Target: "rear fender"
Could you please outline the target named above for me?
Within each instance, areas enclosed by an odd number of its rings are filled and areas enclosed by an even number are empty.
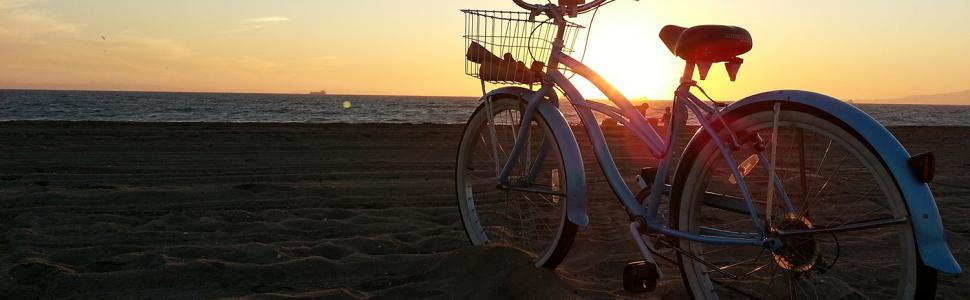
[[[481,98],[497,96],[507,96],[522,99],[528,101],[543,101],[537,108],[537,112],[546,120],[560,149],[564,162],[565,174],[570,174],[566,178],[566,211],[568,220],[577,225],[583,227],[588,226],[589,220],[587,212],[586,184],[585,173],[582,157],[575,137],[566,119],[558,108],[558,97],[554,92],[550,94],[550,102],[541,97],[537,97],[536,92],[522,87],[502,87],[489,92]]]
[[[884,127],[867,114],[855,107],[844,102],[828,96],[811,92],[792,90],[778,90],[753,95],[736,102],[725,108],[725,113],[746,106],[765,102],[780,101],[796,103],[815,108],[836,118],[868,143],[877,154],[883,159],[883,163],[894,177],[903,197],[910,214],[919,253],[923,263],[928,266],[945,273],[957,274],[961,272],[961,268],[954,258],[947,244],[944,229],[937,205],[927,183],[921,182],[907,161],[911,156],[894,136]]]

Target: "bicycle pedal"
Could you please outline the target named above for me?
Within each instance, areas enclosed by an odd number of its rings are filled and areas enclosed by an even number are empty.
[[[652,185],[657,175],[657,168],[655,167],[642,167],[639,174],[642,177],[645,182]]]
[[[635,196],[635,199],[641,203],[641,204],[646,205],[645,201],[648,197],[652,189],[648,186],[640,189]]]
[[[641,175],[636,175],[635,178],[637,185],[641,190],[645,189],[649,187],[649,184],[643,179]]]
[[[627,264],[624,269],[623,276],[623,285],[625,290],[634,293],[641,293],[656,291],[657,282],[660,276],[656,264],[645,262],[647,261],[636,261]]]
[[[639,192],[635,195],[635,199],[643,203],[648,196],[651,190],[651,185],[653,184],[657,174],[656,168],[652,167],[642,167],[640,173],[635,176],[638,187],[640,188]]]

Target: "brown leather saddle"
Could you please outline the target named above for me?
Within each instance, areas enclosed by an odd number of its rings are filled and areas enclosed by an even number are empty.
[[[673,54],[690,62],[700,62],[713,63],[729,61],[740,55],[752,49],[752,38],[748,31],[740,27],[721,25],[701,25],[688,28],[672,25],[667,25],[661,29],[659,37]]]

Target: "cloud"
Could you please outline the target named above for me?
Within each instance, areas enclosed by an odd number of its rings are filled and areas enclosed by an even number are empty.
[[[40,36],[55,34],[68,34],[78,32],[84,25],[82,24],[72,23],[59,20],[55,16],[44,11],[35,10],[30,8],[33,1],[0,0],[0,43],[37,43],[42,42],[37,39]]]
[[[192,50],[181,42],[173,39],[165,38],[119,34],[111,37],[111,41],[99,41],[95,40],[95,44],[100,43],[100,45],[90,45],[94,46],[106,47],[112,51],[124,53],[132,57],[146,56],[159,57],[169,57],[176,59],[193,55]]]
[[[249,26],[238,27],[220,31],[217,33],[222,34],[226,34],[239,33],[248,32],[260,29],[266,27],[263,25],[247,25]]]
[[[115,32],[93,32],[84,24],[64,20],[56,14],[30,6],[31,1],[0,0],[0,88],[39,88],[150,90],[245,91],[293,91],[311,88],[318,89],[321,74],[340,74],[347,64],[337,57],[324,55],[307,59],[239,54],[227,55],[192,46],[189,40],[143,33]],[[283,25],[281,17],[264,17],[236,23],[244,31]]]
[[[36,0],[0,0],[0,10],[10,9],[14,8],[25,7],[31,5]]]
[[[245,22],[264,23],[277,23],[284,22],[289,20],[289,18],[280,16],[267,16],[265,17],[258,17],[246,19],[244,20]]]
[[[244,22],[250,23],[249,25],[233,28],[221,31],[218,33],[225,34],[240,33],[253,31],[257,30],[273,25],[288,21],[290,18],[279,16],[267,16],[263,17],[257,17],[245,19],[241,20]]]

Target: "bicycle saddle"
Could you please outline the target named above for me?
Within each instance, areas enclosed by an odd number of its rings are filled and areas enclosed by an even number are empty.
[[[660,30],[659,37],[673,54],[686,60],[694,62],[709,62],[714,63],[727,61],[752,49],[752,39],[748,31],[740,27],[721,25],[701,25],[688,28],[672,25],[667,25]]]

